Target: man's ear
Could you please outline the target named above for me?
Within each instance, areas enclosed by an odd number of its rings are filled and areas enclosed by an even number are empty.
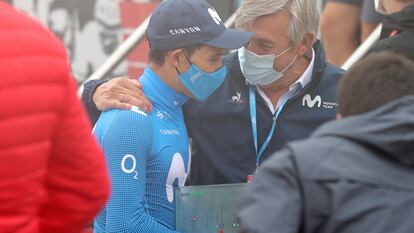
[[[176,67],[179,65],[183,55],[181,49],[177,49],[169,51],[168,51],[165,56],[166,61],[167,61],[171,64]]]
[[[315,35],[311,33],[307,33],[304,39],[299,43],[298,48],[298,55],[300,56],[304,56],[311,48],[312,47]]]

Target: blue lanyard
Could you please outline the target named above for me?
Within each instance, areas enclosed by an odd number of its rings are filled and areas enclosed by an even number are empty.
[[[258,168],[260,161],[260,160],[264,152],[271,140],[275,131],[277,124],[277,120],[286,102],[285,100],[278,109],[273,117],[273,121],[271,129],[264,143],[258,152],[258,148],[257,129],[256,106],[256,93],[255,86],[251,85],[249,85],[249,95],[250,113],[254,143],[256,151],[257,160],[256,161],[256,165]]]

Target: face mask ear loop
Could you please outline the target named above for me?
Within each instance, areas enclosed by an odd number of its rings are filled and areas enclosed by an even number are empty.
[[[297,58],[297,53],[295,57],[288,66],[281,71],[281,73],[283,73],[290,68]]]
[[[175,69],[178,75],[182,75],[181,74],[177,67],[175,65]]]
[[[189,58],[188,59],[187,53],[183,51],[184,54],[186,58],[190,65],[193,65]]]
[[[187,55],[183,50],[183,52],[186,58],[190,65],[192,65],[192,64]],[[181,73],[175,65],[176,72],[177,70],[178,75],[181,75]]]
[[[289,65],[287,66],[281,71],[279,72],[284,73],[287,69],[291,68],[290,67],[294,62],[297,58],[297,53],[295,57],[292,61],[291,61]],[[279,57],[285,53],[293,47],[293,45],[291,45],[291,46],[286,49],[286,50],[282,52],[278,55],[276,55],[274,59],[278,58]]]
[[[274,57],[277,58],[284,54],[285,53],[293,47],[293,45],[292,45],[285,50],[279,54]]]

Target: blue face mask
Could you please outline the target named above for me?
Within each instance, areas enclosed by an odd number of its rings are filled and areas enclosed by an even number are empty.
[[[216,90],[220,87],[224,80],[227,74],[227,70],[226,66],[222,66],[221,68],[216,71],[212,73],[208,73],[204,72],[198,67],[190,62],[187,56],[187,59],[191,65],[186,73],[180,73],[176,67],[176,69],[179,75],[179,80],[190,92],[197,100],[204,101],[208,97]]]
[[[274,54],[266,55],[258,55],[254,53],[243,47],[238,50],[238,56],[241,69],[242,72],[247,81],[251,84],[261,86],[266,86],[282,78],[285,71],[290,68],[296,59],[297,54],[290,64],[285,67],[282,71],[277,71],[273,69],[274,60],[282,55],[289,50],[293,46],[291,46],[278,55]]]

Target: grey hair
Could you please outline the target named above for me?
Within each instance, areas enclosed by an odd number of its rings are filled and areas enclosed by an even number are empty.
[[[245,30],[249,30],[256,19],[261,16],[272,14],[276,14],[282,11],[286,11],[289,13],[291,20],[289,29],[287,33],[288,38],[295,44],[299,44],[305,37],[308,32],[314,35],[314,41],[316,40],[316,36],[318,32],[319,22],[319,13],[317,7],[316,0],[244,0],[236,15],[236,28]]]

